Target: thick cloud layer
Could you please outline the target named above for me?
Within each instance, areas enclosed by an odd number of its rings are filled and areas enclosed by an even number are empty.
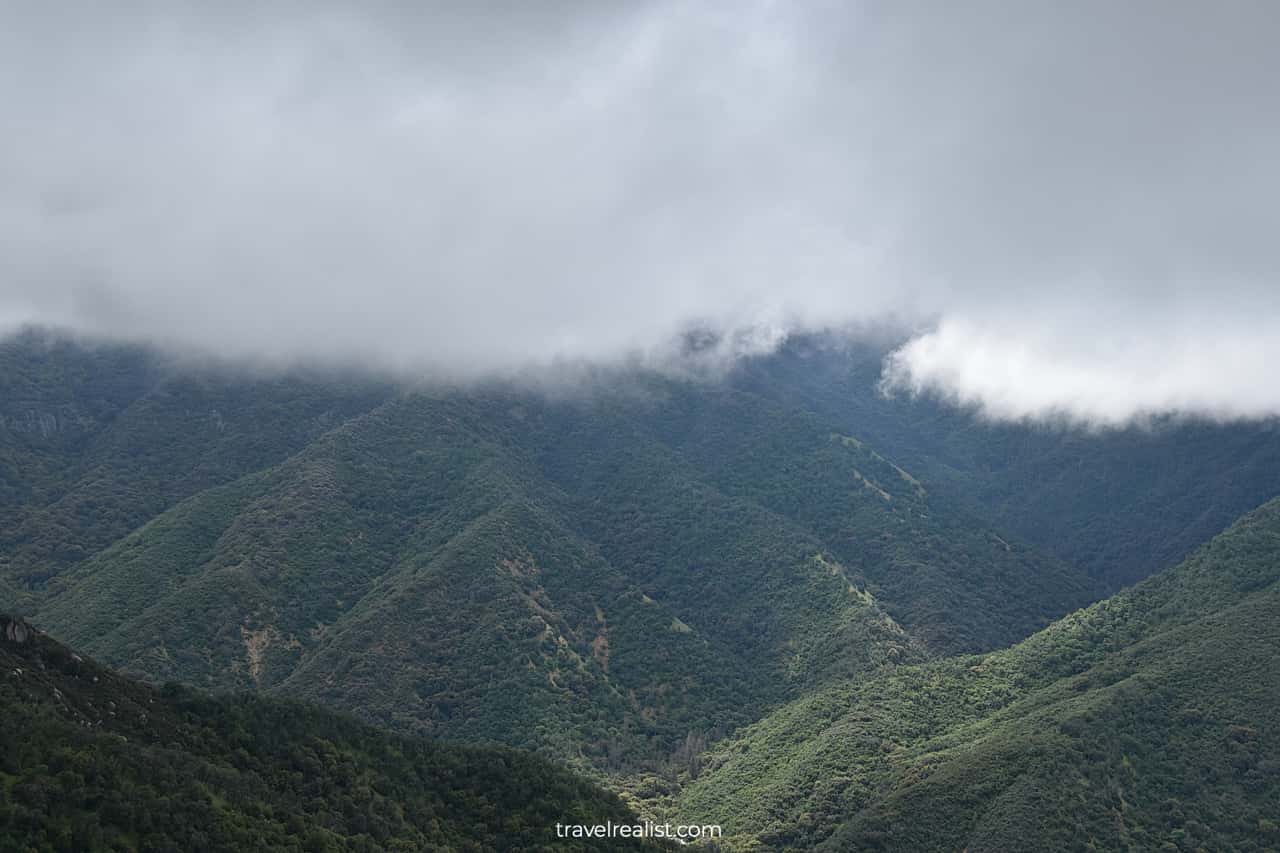
[[[892,358],[887,378],[899,387],[937,389],[1012,418],[1063,411],[1103,422],[1170,408],[1242,417],[1280,412],[1280,385],[1267,375],[1280,360],[1280,170],[1279,7],[1272,2],[1150,3],[359,3],[0,3],[0,327],[33,322],[265,361],[354,362],[465,378],[563,361],[660,358],[690,326],[736,331],[743,347],[767,346],[785,332],[893,318],[926,330]]]

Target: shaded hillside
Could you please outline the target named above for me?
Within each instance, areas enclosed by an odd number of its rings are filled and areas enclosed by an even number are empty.
[[[799,337],[776,354],[743,363],[732,384],[793,408],[809,410],[855,434],[932,486],[968,503],[977,515],[1103,580],[1111,592],[1174,564],[1249,510],[1280,493],[1280,421],[1219,423],[1171,419],[1129,428],[1094,431],[1057,424],[995,423],[936,399],[899,393],[888,399],[877,391],[883,359],[893,342],[855,344]]]
[[[0,578],[13,589],[36,593],[61,571],[100,550],[186,497],[279,462],[341,422],[376,405],[390,393],[388,386],[365,379],[345,382],[332,377],[257,379],[241,374],[183,368],[144,350],[115,346],[88,348],[37,331],[0,341]]]
[[[567,498],[502,441],[489,414],[452,397],[409,395],[340,426],[284,463],[184,502],[60,577],[38,615],[41,622],[98,655],[156,679],[178,679],[209,686],[255,687],[323,700],[404,730],[470,740],[498,740],[604,766],[659,762],[691,733],[713,734],[748,721],[795,689],[921,655],[912,642],[834,562],[821,558],[822,544],[749,504],[725,503],[714,491],[692,484],[694,504],[667,504],[653,520],[682,527],[684,552],[661,551],[669,576],[646,575],[638,558],[619,555],[581,536],[581,518],[566,514]],[[652,536],[646,548],[671,548],[668,537]],[[659,468],[648,456],[640,480]],[[677,500],[680,492],[665,489],[655,497]]]
[[[529,748],[625,786],[652,814],[723,824],[741,843],[808,849],[819,843],[873,849],[1017,849],[1029,839],[1047,847],[1255,849],[1274,829],[1263,805],[1277,796],[1275,630],[1280,505],[1265,506],[1181,565],[1109,600],[1053,622],[1149,564],[1162,531],[1175,551],[1212,527],[1223,509],[1270,484],[1268,431],[1226,431],[1214,452],[1179,462],[1136,432],[1099,436],[990,425],[925,401],[892,402],[856,389],[867,363],[792,349],[745,367],[727,384],[613,372],[579,395],[504,386],[405,389],[331,377],[252,378],[177,367],[135,350],[91,350],[31,335],[6,344],[0,415],[0,607],[17,608],[86,652],[147,679],[316,700],[409,735]],[[180,696],[165,699],[186,715],[207,713],[275,749],[269,728],[290,730],[273,703]],[[1203,497],[1199,515],[1173,500],[1167,518],[1137,497],[1146,486]],[[1096,576],[1027,544],[1028,539],[1082,560]],[[1152,521],[1129,547],[1120,533]],[[1138,467],[1121,466],[1131,440]],[[1097,471],[1115,491],[1096,491]],[[1170,446],[1185,450],[1185,425]]]
[[[1249,514],[1175,569],[1070,616],[1009,650],[906,667],[880,677],[816,692],[774,713],[707,757],[706,771],[687,785],[677,800],[683,815],[717,814],[744,847],[755,837],[773,846],[807,850],[825,838],[832,849],[936,850],[1151,849],[1266,850],[1280,844],[1275,805],[1280,802],[1280,683],[1275,662],[1280,654],[1280,500]]]
[[[195,850],[366,851],[592,849],[556,837],[555,823],[632,822],[634,818],[617,798],[534,756],[504,749],[449,746],[386,734],[342,716],[303,705],[243,697],[214,698],[174,686],[159,690],[121,677],[6,616],[0,621],[0,822],[0,851]],[[646,849],[628,839],[617,839],[616,849]]]
[[[130,351],[96,351],[30,337],[7,345],[18,394],[4,401],[10,426],[42,406],[70,404],[116,388],[82,429],[12,432],[6,439],[14,475],[3,512],[15,519],[0,596],[70,642],[129,672],[216,688],[255,688],[327,702],[404,732],[533,748],[598,770],[679,772],[691,750],[814,688],[937,653],[989,649],[1017,640],[1094,596],[1082,573],[982,524],[857,438],[751,394],[632,373],[570,400],[508,387],[411,391],[293,377],[266,380],[176,369]]]
[[[787,410],[758,396],[707,384],[676,383],[645,376],[621,393],[597,391],[583,401],[560,403],[526,401],[514,430],[520,443],[535,446],[535,460],[573,500],[569,513],[616,563],[668,571],[670,584],[690,580],[682,565],[707,566],[707,587],[687,589],[680,596],[723,609],[718,579],[733,573],[780,536],[779,525],[830,554],[913,636],[935,652],[958,652],[1006,646],[1099,596],[1084,574],[990,528],[952,502],[929,492],[920,481],[853,435],[839,434],[811,415]],[[724,542],[749,544],[745,554],[713,541],[703,552],[690,551],[690,537],[705,537],[714,506],[723,506]],[[753,634],[776,609],[772,595],[756,607]]]

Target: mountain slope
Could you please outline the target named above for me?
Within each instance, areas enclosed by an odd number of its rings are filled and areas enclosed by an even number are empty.
[[[1280,646],[1275,625],[1280,603],[1280,499],[1246,516],[1178,567],[1066,618],[1009,650],[906,667],[871,680],[834,687],[793,702],[714,751],[703,774],[680,793],[682,815],[719,814],[729,833],[803,850],[826,838],[832,849],[952,850],[1092,849],[1265,849],[1280,842],[1273,814],[1280,799],[1279,682],[1274,665]]]
[[[634,818],[617,798],[533,756],[507,750],[456,747],[390,735],[320,709],[247,697],[212,698],[171,686],[160,690],[122,678],[8,617],[0,617],[0,779],[0,850],[353,850],[474,850],[593,849],[557,838],[555,823],[633,822]],[[617,849],[655,849],[629,839],[617,839]]]
[[[86,470],[109,471],[113,487],[94,504],[123,527],[88,522],[83,555],[65,560],[15,542],[6,601],[90,653],[136,674],[216,688],[255,688],[323,701],[410,733],[519,745],[602,771],[664,771],[687,760],[690,745],[717,738],[806,690],[942,651],[988,648],[1020,637],[1090,597],[1078,573],[992,531],[925,493],[916,480],[859,442],[750,395],[636,373],[608,378],[615,387],[566,398],[509,387],[386,392],[379,387],[211,375],[147,362],[145,381],[96,379],[64,389],[55,378],[80,362],[84,376],[125,355],[28,344],[26,401],[63,401],[75,407],[97,382],[122,389],[81,439],[58,431],[20,434],[27,460],[44,451],[62,467],[46,484],[26,461],[12,493],[43,496],[4,510],[76,540],[74,503],[86,499]]]
[[[533,748],[597,771],[678,773],[696,749],[810,689],[944,651],[987,649],[1017,639],[1092,597],[1081,574],[977,523],[858,440],[749,394],[640,374],[608,376],[611,387],[569,398],[508,387],[407,391],[279,378],[268,382],[167,368],[120,391],[114,414],[92,422],[91,437],[62,446],[62,432],[22,434],[23,452],[62,460],[41,498],[4,508],[14,516],[45,519],[71,541],[85,523],[85,554],[64,560],[15,546],[6,601],[104,661],[155,680],[173,679],[213,688],[254,688],[324,701],[407,732]],[[89,391],[40,388],[79,359],[90,374],[100,352],[29,347],[27,400],[78,399]],[[86,471],[111,471],[92,517],[68,509],[83,497]],[[209,434],[209,422],[268,426],[252,438],[232,427]],[[132,470],[116,447],[133,447],[154,463]],[[211,459],[225,462],[206,475],[179,476],[185,458],[200,471]],[[164,508],[147,516],[138,495]]]
[[[1117,558],[1117,531],[1146,517],[1123,499],[1151,478],[1134,470],[1119,478],[1114,524],[1075,470],[1111,470],[1116,447],[1086,436],[995,427],[946,410],[911,417],[880,398],[838,402],[811,377],[787,377],[789,350],[720,384],[633,372],[606,373],[580,393],[512,386],[392,388],[357,379],[235,376],[164,363],[151,353],[86,349],[39,337],[5,344],[7,395],[0,400],[0,600],[108,662],[148,678],[318,700],[403,733],[531,748],[628,789],[650,813],[724,824],[745,843],[943,849],[960,834],[972,849],[1017,849],[1023,838],[1082,839],[1107,848],[1202,845],[1241,849],[1270,830],[1258,799],[1274,796],[1274,746],[1257,722],[1270,723],[1275,505],[1262,509],[1177,569],[1029,635],[1098,595],[1134,564],[1095,577],[982,520],[1013,511],[991,495],[1067,508],[1067,521],[1045,525],[1046,506],[1026,505],[1024,530],[1061,549],[1065,529],[1102,530],[1095,557]],[[1225,489],[1232,501],[1268,483],[1266,471]],[[1013,460],[996,472],[979,452],[988,440]],[[1222,456],[1243,465],[1234,433]],[[1043,474],[1044,493],[1019,479]],[[1102,458],[1071,463],[1070,449]]]
[[[723,505],[704,488],[686,514],[667,501],[665,521],[697,535],[685,555],[707,566],[701,595],[688,584],[694,576],[673,560],[663,578],[645,573],[640,556],[614,553],[579,535],[568,500],[493,429],[487,413],[456,397],[410,394],[343,424],[278,466],[190,498],[54,581],[38,620],[103,658],[155,679],[178,679],[215,687],[256,687],[325,701],[407,731],[535,748],[598,767],[660,767],[688,736],[708,737],[745,723],[807,684],[921,656],[909,638],[822,553],[821,544],[751,506]],[[733,594],[710,609],[706,591],[728,581]],[[790,603],[754,619],[749,605]]]
[[[1109,593],[1175,564],[1247,511],[1280,493],[1280,420],[1226,423],[1171,417],[1119,429],[1098,430],[1061,423],[997,423],[929,395],[916,398],[902,391],[889,397],[878,392],[884,358],[899,341],[893,338],[855,342],[798,336],[772,355],[744,361],[731,378],[731,384],[790,408],[807,410],[859,437],[939,491],[965,502],[974,514],[1100,579]]]
[[[935,652],[952,653],[1001,647],[1022,638],[1063,614],[1101,596],[1096,586],[1079,570],[1041,554],[1007,534],[1002,535],[855,436],[838,434],[817,417],[779,407],[760,396],[726,388],[662,382],[660,404],[623,409],[702,477],[723,492],[764,507],[808,531],[860,578],[897,621]]]
[[[0,579],[32,596],[59,573],[119,539],[184,498],[280,462],[338,424],[377,405],[391,393],[388,385],[365,379],[293,376],[270,379],[175,364],[145,350],[114,346],[88,348],[48,334],[33,332],[0,341]]]

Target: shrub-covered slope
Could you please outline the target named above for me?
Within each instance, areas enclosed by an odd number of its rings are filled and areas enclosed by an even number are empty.
[[[536,757],[507,749],[449,746],[380,732],[347,717],[303,705],[242,696],[215,698],[174,686],[160,690],[121,677],[9,617],[0,617],[0,832],[0,851],[194,850],[367,851],[596,849],[557,837],[555,823],[634,822],[634,816],[613,796]],[[641,843],[616,838],[616,849],[645,849]]]
[[[145,350],[117,346],[85,347],[44,333],[32,332],[0,341],[0,579],[0,586],[35,598],[61,572],[121,538],[182,499],[280,462],[350,417],[371,409],[391,393],[387,385],[365,379],[342,381],[334,377],[255,379],[244,374],[178,366]]]
[[[922,655],[916,645],[811,537],[768,513],[690,481],[692,504],[670,490],[651,495],[653,520],[682,530],[681,551],[668,538],[654,537],[666,576],[647,575],[637,555],[619,554],[586,537],[571,502],[493,428],[490,414],[451,396],[402,396],[328,433],[280,465],[194,496],[56,578],[36,615],[41,623],[104,659],[148,676],[217,687],[256,687],[329,702],[376,721],[418,733],[539,748],[600,767],[657,766],[691,734],[709,737],[752,719],[805,686]],[[659,468],[652,456],[636,483]]]
[[[832,849],[937,850],[1266,850],[1280,844],[1275,810],[1280,802],[1280,632],[1280,500],[1249,514],[1176,568],[1072,615],[1007,651],[932,662],[814,693],[774,713],[712,752],[701,775],[688,783],[677,801],[683,815],[718,815],[744,848],[759,840],[771,846],[807,849],[824,840]]]
[[[7,468],[1,605],[15,608],[104,661],[150,678],[218,688],[255,688],[324,701],[407,732],[535,748],[601,771],[678,770],[691,750],[814,688],[937,653],[989,649],[1017,640],[1094,596],[1084,574],[982,524],[859,440],[760,397],[710,384],[628,374],[572,399],[507,387],[406,391],[328,377],[262,379],[178,367],[127,349],[90,350],[31,335],[5,345],[11,394],[0,400]]]
[[[799,337],[774,354],[745,362],[733,377],[732,384],[793,409],[809,410],[863,440],[935,488],[967,503],[978,516],[1089,572],[1113,591],[1177,563],[1245,512],[1280,493],[1280,419],[1221,423],[1173,416],[1123,428],[1095,430],[1076,423],[994,423],[974,411],[928,395],[916,397],[902,391],[888,396],[878,392],[884,359],[895,342],[849,344],[838,340]]]
[[[858,435],[837,432],[813,415],[780,406],[760,396],[722,387],[653,381],[647,405],[612,405],[613,418],[639,425],[677,460],[723,493],[768,509],[808,532],[861,579],[892,616],[933,651],[950,653],[996,648],[1026,637],[1057,617],[1099,597],[1097,586],[1078,569],[1047,557],[1008,534],[1004,535],[868,445]]]

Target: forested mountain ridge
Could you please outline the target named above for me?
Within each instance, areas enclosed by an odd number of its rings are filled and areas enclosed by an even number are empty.
[[[673,745],[690,733],[746,721],[767,702],[785,697],[787,684],[808,684],[807,667],[836,663],[845,674],[914,652],[911,640],[831,563],[819,560],[819,544],[778,532],[760,555],[743,552],[737,597],[744,601],[752,584],[795,602],[796,613],[770,614],[747,627],[729,606],[708,626],[694,615],[700,604],[620,572],[572,529],[547,495],[554,487],[534,479],[453,400],[415,396],[398,399],[340,427],[280,466],[190,499],[64,576],[37,618],[93,651],[156,678],[178,678],[212,686],[253,686],[328,700],[373,720],[434,735],[548,748],[560,756],[607,761],[609,750],[634,752],[655,736]],[[713,530],[702,554],[733,545]],[[750,631],[759,639],[741,650],[730,644]]]
[[[576,390],[493,382],[460,388],[314,373],[261,375],[175,362],[148,350],[78,344],[35,332],[0,343],[0,609],[15,610],[86,653],[144,678],[326,703],[399,734],[532,749],[622,789],[650,817],[724,825],[739,848],[945,849],[960,834],[970,850],[1016,849],[1027,838],[1113,849],[1265,849],[1274,827],[1260,803],[1276,795],[1274,745],[1259,726],[1272,724],[1277,505],[1265,505],[1176,568],[1078,612],[1151,562],[1124,556],[1184,523],[1163,553],[1197,544],[1226,508],[1270,487],[1270,427],[1223,428],[1215,452],[1167,466],[1199,427],[1179,426],[1172,441],[990,423],[926,400],[890,400],[875,392],[870,356],[791,346],[710,381],[630,370],[601,373]],[[1158,514],[1134,495],[1180,489],[1191,477],[1207,505],[1196,514],[1182,501],[1128,546],[1120,534]],[[217,699],[215,710],[264,727],[291,706]],[[1101,471],[1117,491],[1094,492]],[[1219,461],[1233,474],[1204,476]],[[1122,466],[1128,446],[1142,465]]]
[[[653,381],[658,402],[621,411],[642,424],[681,460],[722,491],[770,509],[813,534],[845,565],[857,571],[891,615],[934,652],[970,651],[1003,646],[1044,626],[1053,618],[1100,595],[1096,586],[1076,568],[1048,557],[991,525],[876,451],[856,434],[834,432],[829,421],[732,388]]]
[[[186,497],[279,462],[349,418],[375,407],[392,393],[390,386],[365,377],[348,381],[332,375],[319,382],[301,375],[250,379],[207,366],[178,366],[146,349],[111,345],[89,347],[46,332],[32,331],[0,341],[0,576],[12,591],[38,591],[63,570],[102,549]]]
[[[296,703],[242,696],[215,698],[172,685],[161,690],[120,677],[20,622],[0,615],[0,791],[0,851],[102,850],[439,851],[590,850],[592,845],[558,837],[555,824],[633,823],[636,819],[616,797],[540,759],[514,750],[443,745],[378,731],[345,716]],[[663,849],[621,837],[612,843],[615,849]]]
[[[903,340],[888,334],[851,341],[831,336],[796,336],[771,355],[743,360],[728,383],[795,409],[808,410],[843,429],[857,429],[859,436],[943,493],[965,503],[983,519],[1088,572],[1110,593],[1174,564],[1246,512],[1280,493],[1280,418],[1225,422],[1175,413],[1142,419],[1128,426],[1099,429],[1087,424],[1062,421],[999,422],[984,417],[979,411],[927,393],[918,397],[902,389],[880,390],[884,359]]]
[[[1095,596],[1083,574],[988,527],[849,434],[745,392],[648,375],[619,376],[615,389],[562,397],[513,387],[403,390],[348,378],[291,376],[270,379],[170,365],[132,350],[90,349],[34,335],[7,344],[6,423],[34,423],[60,404],[95,413],[47,430],[9,430],[3,438],[9,500],[5,602],[91,653],[153,679],[177,679],[208,687],[252,687],[329,702],[380,723],[421,734],[528,747],[610,772],[679,769],[691,750],[813,687],[942,652],[990,649],[1014,641]]]
[[[719,814],[735,845],[807,850],[824,841],[831,849],[975,851],[1057,849],[1270,850],[1280,843],[1274,808],[1280,801],[1280,685],[1275,662],[1280,654],[1280,499],[1244,517],[1177,567],[1070,616],[1008,650],[926,663],[814,692],[712,749],[701,773],[678,794],[680,815]]]

